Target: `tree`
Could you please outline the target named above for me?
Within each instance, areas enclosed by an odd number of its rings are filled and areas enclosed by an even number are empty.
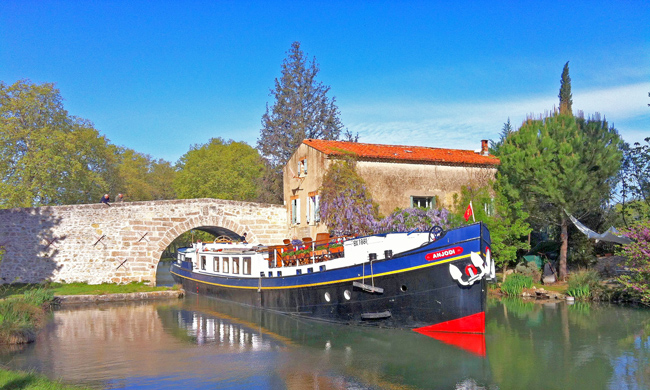
[[[508,266],[517,260],[518,251],[529,249],[527,237],[531,230],[530,226],[527,221],[528,215],[522,208],[523,203],[519,198],[517,191],[498,173],[497,180],[479,188],[462,187],[460,199],[456,204],[455,225],[466,224],[463,215],[469,202],[472,202],[475,220],[486,224],[490,232],[492,247],[492,257],[498,267],[502,269],[505,275]]]
[[[350,158],[333,162],[324,176],[321,188],[320,213],[322,220],[335,235],[354,233],[365,235],[374,233],[379,227],[378,205],[373,202],[371,194],[364,181],[357,173],[355,167],[355,161]]]
[[[509,117],[507,121],[503,126],[501,132],[497,141],[490,140],[490,153],[498,157],[500,153],[500,149],[503,144],[505,140],[513,131]]]
[[[634,143],[633,147],[625,143],[623,148],[624,154],[621,172],[623,218],[627,221],[627,217],[631,217],[634,219],[650,219],[650,137],[646,137],[644,146],[640,143]]]
[[[650,306],[650,221],[646,219],[645,221],[639,221],[629,228],[625,229],[624,233],[634,241],[622,248],[626,259],[626,264],[630,271],[629,273],[618,278],[618,280],[623,286],[625,292],[645,305]]]
[[[520,129],[507,138],[503,146],[499,174],[505,184],[516,191],[517,197],[510,196],[511,200],[522,199],[525,211],[538,222],[554,224],[560,226],[561,234],[559,277],[565,280],[568,245],[568,213],[578,216],[599,209],[610,196],[613,184],[612,179],[617,173],[621,161],[620,139],[617,131],[598,116],[586,120],[569,115],[555,112],[549,116],[538,119],[527,119]]]
[[[106,190],[106,177],[110,167],[110,153],[107,140],[97,132],[89,121],[69,115],[63,107],[62,98],[58,89],[52,83],[34,84],[27,80],[19,80],[11,86],[0,81],[0,207],[29,207],[47,205],[80,203],[97,201]]]
[[[176,172],[169,162],[161,159],[155,161],[151,156],[123,147],[113,147],[114,153],[113,161],[114,168],[110,188],[110,193],[115,194],[120,193],[125,194],[127,201],[143,201],[152,200],[173,199],[175,195],[173,188],[173,182]]]
[[[564,66],[563,71],[561,77],[561,85],[559,95],[558,94],[560,105],[560,113],[570,115],[572,114],[572,101],[571,84],[571,80],[569,74],[569,64],[568,60]]]
[[[180,159],[177,165],[178,172],[174,181],[174,188],[178,197],[182,199],[203,197],[243,201],[255,201],[259,195],[259,180],[264,171],[264,163],[257,151],[244,142],[226,141],[220,138],[213,138],[205,145],[195,145],[184,155]]]
[[[327,98],[330,87],[324,85],[316,80],[319,68],[315,58],[308,62],[300,47],[300,42],[294,42],[287,54],[287,58],[283,61],[280,79],[275,78],[275,88],[270,91],[270,95],[276,100],[271,109],[267,104],[265,113],[262,118],[262,127],[257,144],[257,148],[263,157],[268,160],[270,168],[269,174],[277,176],[268,181],[281,181],[282,169],[286,163],[304,139],[323,139],[334,140],[338,139],[343,128],[339,117],[340,113],[335,103],[335,98]],[[275,194],[276,201],[281,202],[283,193],[279,192]],[[350,132],[349,138],[353,137]]]

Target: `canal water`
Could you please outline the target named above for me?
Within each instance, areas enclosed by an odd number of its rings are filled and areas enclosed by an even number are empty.
[[[67,382],[109,389],[460,389],[650,389],[650,310],[601,304],[551,302],[543,304],[515,299],[489,300],[486,337],[434,339],[411,331],[352,327],[297,319],[190,294],[184,300],[61,307],[33,344],[17,348],[1,348],[0,363],[14,369],[30,369]]]

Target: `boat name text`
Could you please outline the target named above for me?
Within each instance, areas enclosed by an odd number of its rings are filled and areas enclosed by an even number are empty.
[[[460,254],[463,252],[463,248],[459,247],[453,247],[455,248],[451,248],[435,252],[427,253],[425,257],[426,261],[431,261],[440,259]]]

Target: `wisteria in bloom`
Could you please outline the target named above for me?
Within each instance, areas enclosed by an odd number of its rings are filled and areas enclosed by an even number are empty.
[[[634,241],[631,244],[625,245],[623,249],[623,254],[626,258],[626,264],[630,272],[619,277],[619,281],[623,284],[626,292],[644,304],[650,306],[650,221],[644,221],[622,231]]]
[[[321,193],[320,213],[322,218],[328,226],[333,234],[337,235],[350,234],[370,234],[376,232],[378,225],[377,207],[374,203],[365,183],[356,173],[353,161],[338,161],[332,164],[324,178]]]
[[[410,208],[405,208],[394,212],[381,221],[379,230],[382,232],[399,232],[422,231],[427,231],[433,226],[439,226],[446,229],[449,225],[448,217],[450,213],[445,209],[432,209]]]

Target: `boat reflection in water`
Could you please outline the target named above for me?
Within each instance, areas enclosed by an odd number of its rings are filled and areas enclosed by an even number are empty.
[[[478,355],[485,355],[485,342],[482,335],[470,335],[470,341],[458,337],[438,341],[412,331],[356,327],[300,319],[214,299],[189,296],[183,304],[176,307],[159,309],[159,315],[165,326],[181,339],[203,346],[215,345],[221,349],[263,352],[283,351],[280,355],[270,354],[269,358],[277,359],[276,373],[287,388],[351,388],[429,388],[433,385],[442,388],[476,388],[488,382],[487,360]],[[448,344],[469,346],[466,350]]]

